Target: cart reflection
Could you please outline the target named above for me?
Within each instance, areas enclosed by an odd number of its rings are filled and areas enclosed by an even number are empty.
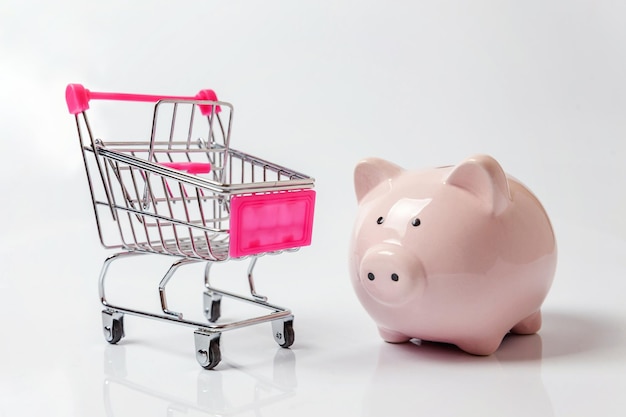
[[[208,372],[200,369],[193,377],[178,381],[146,378],[140,371],[130,376],[126,363],[126,350],[124,346],[106,347],[104,358],[105,378],[103,384],[103,398],[105,415],[110,417],[163,414],[167,416],[187,415],[212,416],[233,416],[248,415],[261,416],[264,410],[271,414],[271,409],[282,401],[295,395],[297,385],[294,351],[287,349],[277,349],[269,375],[263,375],[259,369],[256,373],[247,366],[240,366],[232,361],[224,360],[228,366],[226,370]]]

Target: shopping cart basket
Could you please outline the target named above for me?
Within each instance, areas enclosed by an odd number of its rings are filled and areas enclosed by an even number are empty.
[[[258,256],[293,251],[310,244],[315,200],[314,180],[306,175],[229,147],[233,109],[231,104],[219,101],[212,90],[203,90],[193,97],[93,92],[78,84],[70,84],[65,91],[69,111],[75,119],[99,237],[102,245],[117,252],[105,260],[99,279],[99,295],[104,308],[102,312],[104,337],[113,345],[124,337],[124,316],[128,314],[193,327],[196,357],[201,366],[210,370],[220,362],[220,336],[222,332],[260,323],[271,322],[275,340],[281,347],[290,347],[294,341],[293,316],[290,310],[272,304],[255,290],[253,272]],[[161,312],[154,312],[111,304],[105,296],[105,280],[108,268],[114,260],[142,254],[168,255],[176,259],[158,285]],[[113,141],[96,136],[86,115],[92,100],[108,100],[120,105],[124,102],[138,102],[132,106],[147,108],[152,118],[152,127],[142,138],[121,138]],[[206,321],[185,319],[182,313],[169,310],[165,287],[181,265],[205,261],[203,304]],[[215,288],[211,283],[209,273],[214,263],[243,258],[250,259],[247,276],[250,294],[243,295]],[[220,321],[221,301],[223,297],[257,305],[270,313],[246,319],[227,322]]]

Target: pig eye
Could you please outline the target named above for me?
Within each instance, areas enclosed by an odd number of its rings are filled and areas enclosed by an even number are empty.
[[[384,218],[382,216],[378,218],[376,222],[380,225],[381,224],[384,222]]]
[[[418,218],[416,218],[411,221],[412,226],[416,227],[420,225],[421,223],[420,219]]]

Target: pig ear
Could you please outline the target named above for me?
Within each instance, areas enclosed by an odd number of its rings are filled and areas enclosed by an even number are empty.
[[[506,175],[498,162],[490,156],[484,155],[478,155],[466,160],[454,168],[446,180],[447,184],[461,188],[466,190],[473,194],[485,203],[491,210],[496,215],[501,213],[508,205],[512,201]]]
[[[359,162],[355,168],[354,175],[354,183],[357,200],[359,203],[365,195],[372,189],[383,181],[390,179],[400,174],[403,170],[402,168],[388,161],[378,158],[369,158]]]

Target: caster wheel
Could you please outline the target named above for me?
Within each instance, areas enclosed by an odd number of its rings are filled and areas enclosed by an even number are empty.
[[[289,348],[294,343],[295,339],[295,333],[293,327],[293,319],[288,319],[284,321],[273,321],[272,324],[273,335],[275,340],[281,347],[285,348]]]
[[[213,323],[218,321],[221,316],[221,295],[215,294],[204,293],[204,312],[205,316],[209,322]]]
[[[124,336],[124,327],[123,314],[119,313],[115,313],[104,310],[102,313],[103,327],[103,333],[106,341],[111,344],[117,344]]]
[[[209,370],[218,365],[221,360],[220,341],[220,333],[209,334],[198,331],[194,332],[196,355],[196,359],[203,368]]]

